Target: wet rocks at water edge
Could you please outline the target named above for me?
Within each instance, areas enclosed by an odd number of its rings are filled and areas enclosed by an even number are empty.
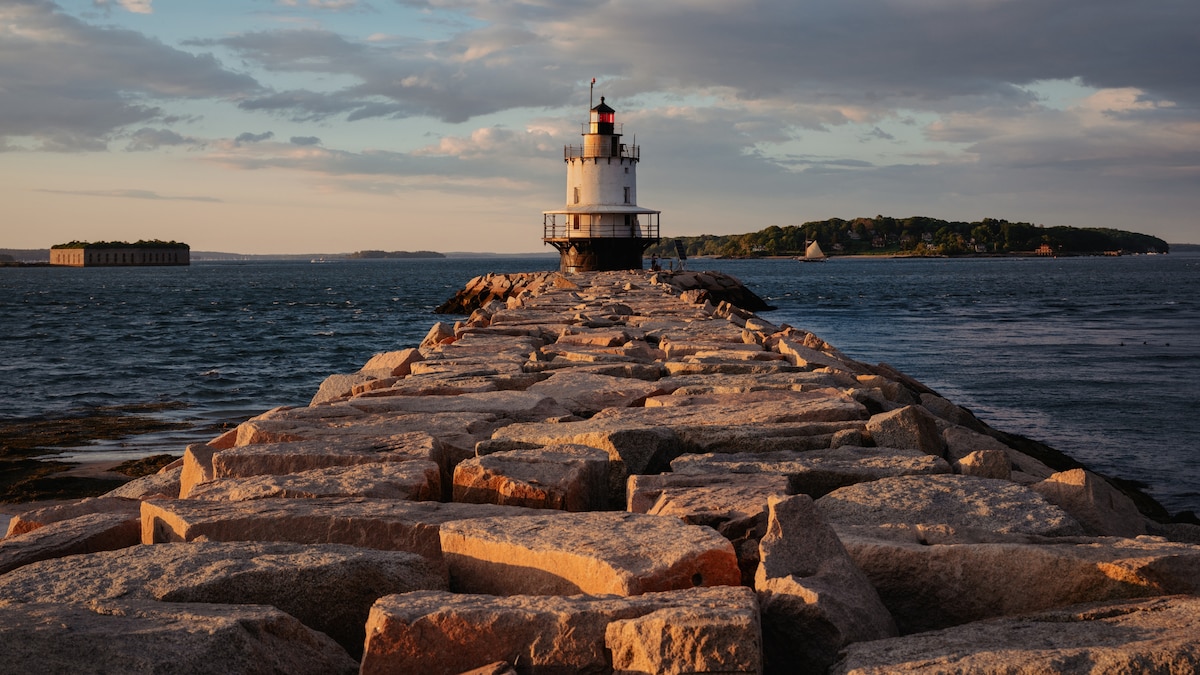
[[[1028,441],[1018,443],[905,374],[850,359],[813,334],[760,317],[751,293],[726,274],[696,272],[489,275],[471,281],[444,309],[467,317],[435,324],[421,343],[367,358],[359,372],[330,375],[307,407],[271,409],[207,443],[189,446],[181,461],[103,497],[19,514],[0,543],[0,664],[23,671],[203,672],[522,673],[859,673],[1195,671],[1200,665],[1194,637],[1200,614],[1200,527],[1151,521],[1118,485]]]

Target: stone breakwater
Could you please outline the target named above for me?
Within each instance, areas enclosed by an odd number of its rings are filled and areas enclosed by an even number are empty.
[[[555,285],[570,285],[574,283],[558,272],[515,274],[487,274],[472,279],[451,298],[434,310],[437,314],[470,314],[494,301],[507,302],[508,298],[526,293],[539,293]],[[694,303],[712,302],[713,306],[726,301],[742,310],[752,312],[768,310],[772,307],[731,275],[712,271],[696,273],[681,270],[654,273],[650,283],[673,288],[688,301]]]
[[[723,673],[1196,672],[1200,658],[1200,527],[1155,522],[1102,476],[993,430],[965,410],[892,368],[856,362],[810,332],[771,323],[729,300],[730,278],[710,273],[608,272],[566,276],[555,273],[480,277],[455,298],[467,320],[435,324],[419,347],[374,355],[358,372],[329,376],[307,407],[273,409],[206,443],[190,446],[179,463],[99,497],[15,516],[0,546],[0,670],[15,672],[362,673]]]

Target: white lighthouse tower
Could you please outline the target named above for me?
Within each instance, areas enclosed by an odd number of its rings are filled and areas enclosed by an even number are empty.
[[[583,145],[569,145],[564,147],[564,160],[567,166],[566,208],[543,212],[544,243],[554,246],[561,254],[560,270],[566,272],[641,269],[644,250],[659,242],[659,211],[639,207],[637,203],[636,170],[640,158],[638,146],[621,143],[622,128],[615,120],[615,112],[601,96],[601,103],[590,110],[590,121],[583,126]]]

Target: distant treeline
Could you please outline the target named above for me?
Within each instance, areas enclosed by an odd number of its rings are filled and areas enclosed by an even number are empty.
[[[394,251],[370,250],[364,250],[349,254],[345,257],[352,259],[387,259],[410,258],[446,258],[444,254],[431,251]]]
[[[139,240],[133,243],[121,241],[100,241],[96,242],[78,241],[73,241],[63,244],[54,245],[51,249],[76,249],[87,248],[108,249],[131,248],[173,248],[186,249],[190,248],[188,244],[174,241],[156,240]]]
[[[1041,225],[988,218],[975,222],[946,221],[927,217],[893,218],[880,215],[873,218],[833,219],[808,222],[798,226],[772,226],[750,234],[665,238],[646,253],[667,257],[675,257],[675,240],[682,242],[688,256],[746,257],[803,254],[808,241],[816,240],[827,255],[896,254],[938,256],[1033,253],[1047,245],[1054,255],[1082,255],[1120,252],[1127,253],[1169,252],[1169,246],[1164,240],[1148,235],[1107,228],[1045,227]]]
[[[49,249],[0,249],[0,262],[11,262],[15,261],[36,262],[48,262],[49,258]]]

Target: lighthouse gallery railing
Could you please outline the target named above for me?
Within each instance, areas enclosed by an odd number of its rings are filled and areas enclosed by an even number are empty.
[[[562,214],[544,214],[543,219],[544,231],[543,240],[603,238],[635,238],[659,240],[659,222],[657,213],[643,214],[645,218],[632,228],[622,223],[593,224],[584,229],[577,229],[571,226],[569,216]],[[559,222],[555,215],[564,215],[564,222]]]
[[[636,145],[620,144],[615,151],[608,146],[592,148],[585,155],[585,146],[573,145],[564,146],[564,162],[577,158],[607,158],[612,157],[624,159],[640,160],[640,146]]]

